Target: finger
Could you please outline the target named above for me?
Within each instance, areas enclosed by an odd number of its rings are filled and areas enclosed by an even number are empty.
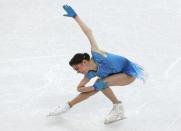
[[[72,8],[68,5],[65,7],[68,9]]]
[[[65,8],[68,8],[68,5],[66,5]]]
[[[69,17],[69,15],[67,14],[65,14],[62,16]]]
[[[67,5],[65,5],[62,7],[66,10],[68,8]]]
[[[63,5],[64,10],[66,6],[67,5]]]

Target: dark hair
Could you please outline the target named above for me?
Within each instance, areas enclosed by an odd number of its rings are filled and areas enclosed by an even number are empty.
[[[69,64],[71,66],[82,63],[83,60],[88,60],[89,62],[90,58],[89,54],[85,53],[78,53],[74,55],[70,61]]]

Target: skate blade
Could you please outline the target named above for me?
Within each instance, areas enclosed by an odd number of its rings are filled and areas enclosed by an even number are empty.
[[[60,114],[49,114],[45,116],[47,117],[54,117],[59,116],[63,113],[58,113]]]
[[[106,125],[114,123],[119,121],[122,120],[126,119],[126,117],[121,117],[115,120],[109,121],[105,121],[104,124]]]

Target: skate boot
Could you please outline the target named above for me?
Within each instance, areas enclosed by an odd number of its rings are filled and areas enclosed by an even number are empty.
[[[118,103],[114,104],[113,103],[113,108],[112,109],[108,115],[105,119],[104,124],[107,124],[115,122],[126,118],[124,116],[124,111],[123,106],[121,102]]]
[[[66,104],[62,106],[58,106],[54,111],[50,112],[49,113],[47,116],[57,116],[62,114],[70,110],[71,107],[70,106],[68,103],[64,103]]]

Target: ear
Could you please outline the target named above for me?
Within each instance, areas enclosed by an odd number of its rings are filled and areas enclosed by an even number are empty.
[[[88,61],[84,60],[82,62],[83,65],[87,64],[87,62]]]

